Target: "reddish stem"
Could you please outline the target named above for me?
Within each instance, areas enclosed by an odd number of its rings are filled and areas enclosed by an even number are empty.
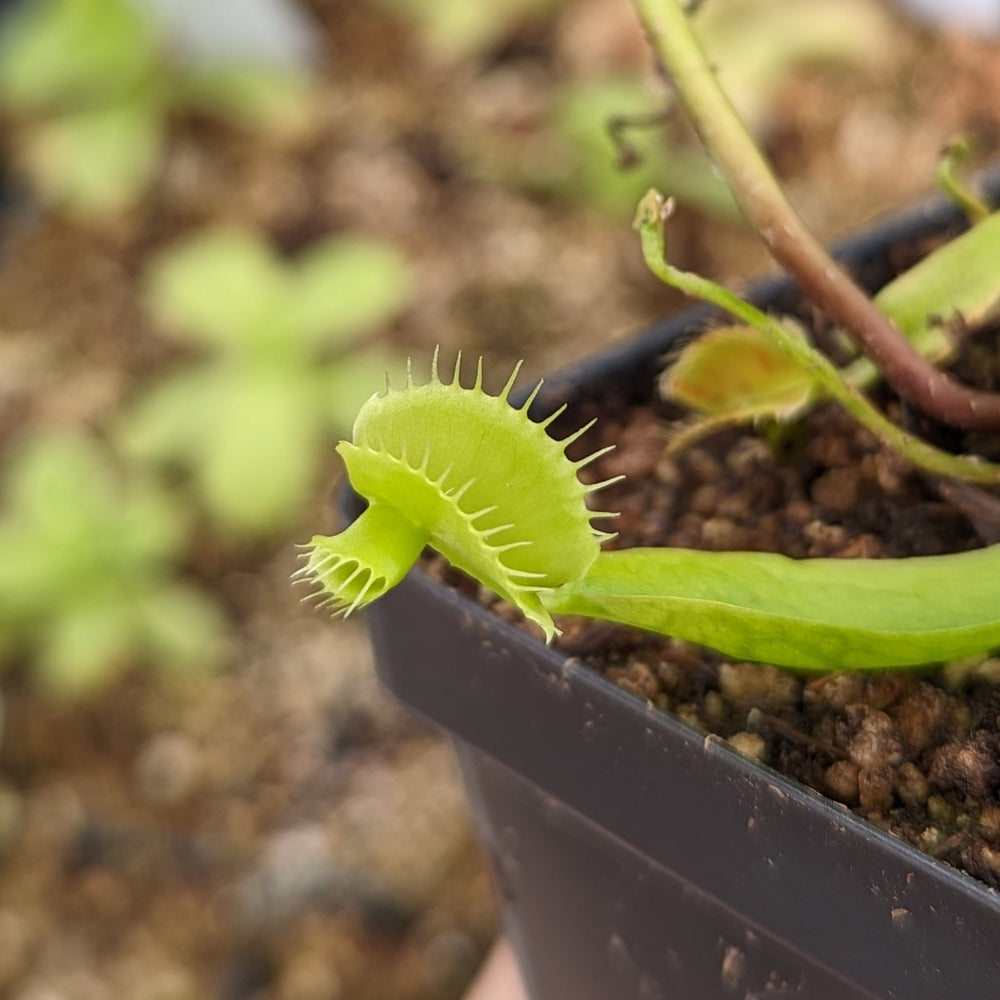
[[[965,429],[1000,430],[1000,395],[983,392],[960,384],[922,357],[809,232],[786,198],[720,86],[677,0],[635,0],[653,44],[708,151],[730,183],[739,204],[768,247],[773,257],[834,321],[846,330],[901,396],[945,424]]]

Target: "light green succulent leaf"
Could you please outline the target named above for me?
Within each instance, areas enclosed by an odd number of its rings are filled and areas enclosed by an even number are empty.
[[[11,639],[15,633],[20,636],[30,629],[38,614],[53,606],[55,593],[60,589],[62,581],[60,564],[43,542],[24,528],[18,519],[8,518],[0,527],[0,632]]]
[[[406,360],[403,356],[373,347],[348,353],[322,369],[318,376],[319,385],[318,390],[319,405],[328,416],[330,428],[339,433],[348,433],[360,408],[373,395],[373,387],[385,387],[387,379],[392,386],[401,386],[405,384]]]
[[[497,0],[491,3],[479,3],[466,0],[378,0],[381,7],[414,25],[425,48],[435,57],[446,60],[467,58],[481,53],[504,39],[525,19],[556,7],[562,0]]]
[[[213,418],[216,370],[209,365],[175,372],[150,385],[121,419],[117,427],[116,442],[126,456],[141,461],[167,463],[185,458],[198,449],[205,428]]]
[[[38,432],[19,444],[5,471],[5,490],[7,518],[13,517],[31,533],[53,533],[56,537],[64,525],[73,522],[95,522],[100,520],[106,511],[114,507],[120,497],[109,458],[85,437],[68,432]]]
[[[195,473],[202,501],[222,530],[243,537],[261,537],[285,527],[309,494],[317,466],[322,440],[322,420],[315,408],[310,388],[268,371],[233,371],[227,379],[218,379],[214,418],[204,430],[204,444]]]
[[[224,649],[224,640],[227,630],[226,622],[221,610],[208,594],[178,583],[170,582],[141,596],[136,603],[136,612],[146,654],[157,667],[169,671],[188,672],[209,670],[217,665]]]
[[[163,158],[163,123],[157,103],[137,100],[91,111],[83,111],[39,122],[25,129],[18,138],[16,158],[44,201],[72,214],[89,219],[121,211],[133,205],[149,187]]]
[[[35,111],[81,109],[119,100],[156,70],[159,44],[157,29],[136,4],[121,0],[27,0],[8,13],[0,24],[0,102],[12,108]]]
[[[206,511],[224,530],[238,536],[264,534],[282,524],[306,494],[316,467],[319,445],[327,419],[324,400],[326,368],[295,373],[286,369],[235,363],[210,365],[198,370],[179,373],[152,389],[121,425],[120,436],[124,453],[145,461],[177,465],[191,475],[195,490]]]
[[[177,103],[198,107],[248,128],[261,128],[281,134],[293,134],[306,125],[312,113],[316,111],[317,95],[314,85],[304,74],[255,64],[229,64],[217,66],[205,66],[191,69],[178,80]]]
[[[51,695],[69,700],[92,694],[115,677],[130,660],[136,640],[134,626],[127,606],[114,602],[104,602],[71,609],[46,623],[36,657],[35,674],[40,683]]]
[[[123,484],[108,458],[90,440],[69,434],[39,435],[25,444],[9,469],[6,479],[7,511],[0,528],[0,615],[11,618],[52,617],[89,602],[101,592],[128,591],[182,552],[186,526],[178,510],[153,484],[135,480]]]
[[[5,652],[24,651],[43,684],[56,695],[75,698],[96,689],[124,666],[142,656],[158,657],[163,641],[152,634],[143,609],[151,591],[160,591],[185,547],[187,522],[181,511],[153,480],[146,480],[134,467],[124,477],[109,455],[92,440],[70,432],[41,433],[25,441],[5,473],[6,509],[0,523],[0,631],[5,637]],[[166,631],[160,624],[156,636]]]
[[[667,107],[667,98],[654,93],[645,79],[639,77],[611,76],[570,83],[558,92],[552,107],[552,122],[566,144],[562,155],[548,157],[550,166],[540,165],[540,174],[548,188],[601,211],[621,215],[629,211],[649,187],[656,183],[670,191],[680,202],[734,222],[740,217],[729,189],[702,152],[672,142],[665,122],[629,127],[623,135],[637,162],[628,169],[620,164],[621,155],[608,128],[612,120],[626,115],[642,121]]]
[[[57,613],[67,602],[72,603],[94,582],[93,567],[108,540],[109,512],[116,510],[118,499],[109,469],[86,443],[69,435],[40,435],[23,444],[6,471],[5,484],[6,511],[0,529],[0,616],[9,623],[31,623],[51,609]]]
[[[129,483],[121,510],[113,514],[118,571],[124,578],[140,578],[150,572],[159,571],[182,556],[186,545],[188,520],[179,505],[154,482],[142,479],[138,470],[132,470],[133,481]]]
[[[253,231],[237,228],[220,227],[203,231],[165,251],[154,261],[147,275],[147,303],[153,314],[179,338],[225,351],[249,353],[284,339],[289,291],[286,269],[268,243]]]
[[[390,243],[358,235],[334,237],[313,246],[300,255],[294,265],[289,306],[290,320],[308,341],[315,344],[335,344],[353,336],[372,331],[394,319],[411,301],[415,283],[413,268],[404,254]]]
[[[664,373],[660,383],[664,396],[704,415],[747,421],[766,417],[782,420],[790,419],[805,410],[820,392],[811,372],[786,352],[764,333],[750,326],[734,325],[712,329],[687,345]]]

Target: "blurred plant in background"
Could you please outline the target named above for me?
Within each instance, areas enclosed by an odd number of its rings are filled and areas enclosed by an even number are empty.
[[[145,280],[125,289],[187,353],[171,368],[160,363],[150,380],[134,382],[110,417],[85,430],[66,421],[17,436],[0,490],[0,663],[24,663],[46,691],[66,698],[92,694],[130,666],[205,667],[217,660],[230,625],[213,599],[185,580],[195,541],[232,548],[286,537],[302,509],[317,494],[335,435],[343,434],[362,400],[390,374],[401,375],[402,361],[365,338],[397,317],[410,301],[414,280],[406,256],[384,240],[344,234],[317,241],[293,261],[282,259],[265,234],[246,224],[227,223],[143,252]],[[42,205],[91,224],[134,208],[142,241],[142,199],[164,167],[178,113],[205,114],[251,131],[260,145],[274,144],[318,111],[305,56],[312,45],[291,7],[259,5],[256,41],[242,50],[224,32],[188,45],[196,4],[182,11],[147,0],[23,0],[0,19],[0,113],[6,115],[11,155]],[[291,59],[275,57],[297,25],[300,33]],[[263,38],[274,50],[266,60],[254,58]],[[281,19],[285,42],[267,34]]]
[[[349,427],[358,406],[392,372],[398,377],[404,367],[399,358],[359,341],[360,335],[388,324],[408,304],[415,283],[407,259],[388,243],[357,236],[337,236],[316,243],[292,261],[282,260],[262,236],[247,230],[220,228],[200,233],[166,250],[151,266],[146,286],[149,309],[172,335],[204,353],[146,389],[123,419],[121,441],[130,459],[184,468],[205,512],[221,534],[251,539],[281,533],[311,496],[334,436]]]
[[[97,441],[73,432],[38,431],[22,442],[6,468],[3,483],[5,508],[0,518],[0,662],[25,654],[32,658],[34,676],[50,694],[69,698],[92,693],[133,662],[145,662],[164,670],[204,669],[215,661],[224,627],[221,612],[206,593],[182,581],[179,571],[187,545],[186,517],[176,503],[152,480],[124,476]]]
[[[652,184],[671,192],[683,206],[729,221],[741,219],[727,187],[674,112],[669,90],[654,81],[646,52],[641,59],[603,68],[598,72],[566,73],[554,81],[543,121],[525,134],[488,134],[476,154],[476,168],[495,182],[514,184],[618,217],[626,216]],[[795,69],[821,66],[848,68],[870,64],[891,43],[892,27],[882,10],[864,0],[726,0],[705,3],[694,24],[745,120],[766,139],[780,90]]]
[[[127,0],[26,0],[7,13],[0,25],[0,102],[11,136],[11,158],[41,199],[72,214],[92,218],[131,207],[154,181],[164,159],[169,115],[181,109],[215,114],[244,127],[288,129],[308,114],[309,87],[304,76],[294,70],[235,62],[195,63],[181,58],[159,20]]]
[[[467,0],[376,0],[377,4],[391,14],[397,16],[415,31],[424,48],[432,58],[449,61],[479,56],[500,43],[527,20],[549,14],[568,0],[495,0],[491,3],[471,2]]]

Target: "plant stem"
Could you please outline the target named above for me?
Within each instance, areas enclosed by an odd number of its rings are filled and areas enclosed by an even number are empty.
[[[720,86],[678,0],[634,0],[653,45],[710,156],[726,176],[743,211],[763,239],[775,260],[792,276],[806,294],[847,331],[900,395],[946,424],[967,429],[1000,430],[1000,396],[962,386],[921,357],[814,238],[784,196],[771,171]]]
[[[945,149],[938,166],[937,175],[938,182],[948,198],[962,211],[973,225],[985,220],[992,213],[988,204],[958,176],[958,170],[971,151],[967,140],[961,138],[952,141]]]
[[[670,213],[671,203],[653,190],[640,201],[634,226],[639,231],[645,262],[652,272],[664,282],[686,294],[711,303],[723,309],[739,320],[761,331],[807,371],[823,391],[838,402],[859,422],[898,453],[918,467],[935,475],[991,485],[1000,485],[1000,465],[944,452],[911,435],[884,416],[857,388],[845,381],[838,370],[825,356],[771,317],[726,289],[699,275],[676,268],[666,260],[664,225]]]

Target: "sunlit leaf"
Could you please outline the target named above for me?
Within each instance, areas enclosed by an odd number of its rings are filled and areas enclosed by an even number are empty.
[[[235,228],[213,228],[196,235],[165,251],[154,263],[148,277],[147,300],[152,313],[181,339],[237,351],[256,342],[273,340],[275,327],[284,329],[288,296],[287,277],[276,255],[265,241],[252,231]]]
[[[816,393],[815,383],[810,373],[761,332],[747,326],[727,326],[711,330],[685,346],[673,364],[664,373],[660,386],[665,396],[697,412],[711,416],[733,415],[745,420],[763,417],[789,419],[809,405]]]
[[[204,670],[213,667],[218,661],[222,652],[226,625],[218,607],[204,599],[203,595],[189,587],[171,582],[136,601],[135,612],[142,631],[144,645],[151,658],[159,667],[172,671]]]
[[[194,68],[179,82],[179,94],[186,105],[199,108],[245,127],[270,129],[282,134],[293,134],[307,124],[310,114],[315,112],[318,95],[304,74],[279,70],[255,64],[227,64]]]
[[[147,188],[160,163],[162,152],[162,124],[158,107],[143,101],[134,101],[42,121],[28,128],[21,137],[18,152],[22,165],[31,177],[44,200],[78,215],[97,216],[125,209],[134,203]]]
[[[135,471],[125,478],[95,442],[74,433],[40,433],[25,441],[5,471],[4,492],[6,503],[0,522],[0,628],[6,657],[21,651],[30,658],[40,680],[55,693],[72,698],[95,689],[126,666],[158,659],[166,646],[151,630],[148,607],[169,581],[186,544],[185,518],[167,495]],[[218,618],[208,598],[191,591],[190,600],[203,602],[202,619]]]
[[[205,427],[203,446],[210,460],[199,462],[197,470],[203,500],[222,530],[251,536],[265,534],[286,522],[307,495],[316,472],[321,436],[311,399],[304,396],[298,383],[260,372],[216,380],[216,405],[211,422]]]
[[[358,236],[348,236],[330,239],[308,249],[295,262],[288,308],[291,322],[307,338],[315,342],[337,341],[372,330],[394,319],[411,299],[415,283],[411,265],[403,253],[387,242]]]
[[[37,654],[35,675],[50,694],[69,699],[81,697],[94,691],[111,680],[127,665],[135,644],[135,636],[126,606],[112,602],[71,607],[47,624]]]
[[[105,102],[116,103],[145,78],[157,58],[158,41],[156,28],[136,4],[121,0],[26,0],[7,13],[0,25],[0,102],[19,109],[39,110],[56,105],[61,111],[94,107]]]

